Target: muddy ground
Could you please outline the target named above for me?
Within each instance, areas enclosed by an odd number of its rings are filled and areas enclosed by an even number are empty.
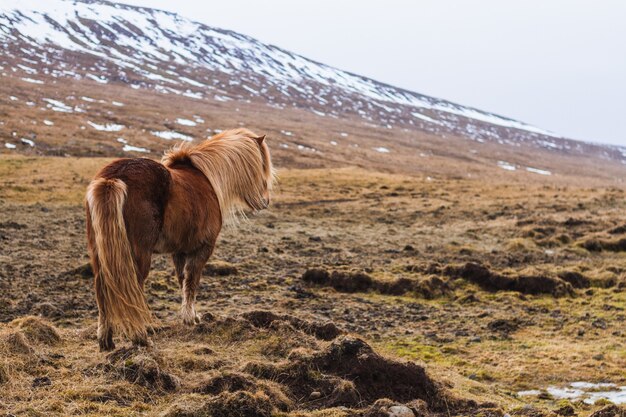
[[[0,157],[0,411],[8,415],[166,415],[171,416],[370,415],[485,415],[590,415],[604,407],[603,415],[622,415],[603,400],[594,405],[556,398],[545,390],[551,386],[564,387],[573,381],[603,382],[626,386],[626,224],[624,190],[610,187],[514,182],[494,176],[490,180],[443,179],[385,174],[349,168],[326,170],[282,170],[273,208],[225,230],[203,278],[197,306],[204,319],[195,329],[180,325],[177,314],[180,295],[169,258],[157,254],[146,288],[149,303],[161,323],[148,349],[132,349],[126,340],[117,339],[117,350],[110,354],[98,353],[95,335],[96,312],[85,248],[82,196],[89,179],[107,160],[91,158]],[[519,396],[518,391],[538,390],[537,395]]]

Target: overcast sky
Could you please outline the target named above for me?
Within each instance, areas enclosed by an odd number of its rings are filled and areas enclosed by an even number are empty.
[[[356,0],[272,0],[256,1],[228,0],[216,1],[180,0],[120,0],[121,2],[172,11],[212,26],[234,30],[327,64],[397,86],[518,119],[572,138],[626,145],[626,0],[390,0],[378,1]]]

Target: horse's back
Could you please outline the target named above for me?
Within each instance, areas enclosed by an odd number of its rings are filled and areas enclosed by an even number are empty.
[[[171,177],[171,183],[170,194],[165,212],[163,234],[159,246],[159,250],[165,252],[183,252],[188,253],[193,252],[208,242],[214,242],[221,229],[221,216],[219,203],[213,187],[202,172],[189,163],[179,163],[168,167]]]
[[[161,163],[145,158],[133,158],[131,159],[119,159],[106,166],[97,174],[96,178],[118,179],[126,183],[127,193],[124,208],[124,216],[129,240],[137,247],[153,248],[157,240],[163,225],[164,213],[169,195],[171,176],[168,170]]]

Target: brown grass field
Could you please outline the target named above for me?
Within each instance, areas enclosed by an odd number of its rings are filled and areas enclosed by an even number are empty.
[[[97,170],[111,159],[1,155],[0,166],[0,414],[26,416],[73,415],[262,416],[388,416],[394,405],[406,404],[417,415],[533,416],[554,415],[590,415],[608,404],[602,400],[593,405],[555,398],[545,391],[548,386],[564,387],[574,381],[626,383],[626,227],[624,190],[608,179],[555,177],[538,180],[531,174],[494,172],[477,179],[451,175],[432,178],[419,172],[396,174],[336,164],[331,168],[282,169],[272,208],[224,231],[209,266],[205,270],[197,307],[204,321],[194,328],[184,327],[178,320],[179,291],[169,258],[156,254],[146,289],[149,303],[160,322],[149,348],[131,348],[129,342],[117,339],[118,349],[109,355],[98,352],[95,336],[96,309],[85,246],[83,200],[86,186]],[[539,395],[519,396],[521,390],[541,390]]]

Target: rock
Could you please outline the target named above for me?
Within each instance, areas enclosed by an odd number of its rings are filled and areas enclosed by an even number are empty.
[[[415,417],[415,415],[413,411],[409,408],[403,405],[395,405],[388,408],[388,416],[391,417]]]
[[[311,400],[314,400],[318,399],[322,396],[321,392],[317,391],[313,391],[309,396],[310,401]]]

